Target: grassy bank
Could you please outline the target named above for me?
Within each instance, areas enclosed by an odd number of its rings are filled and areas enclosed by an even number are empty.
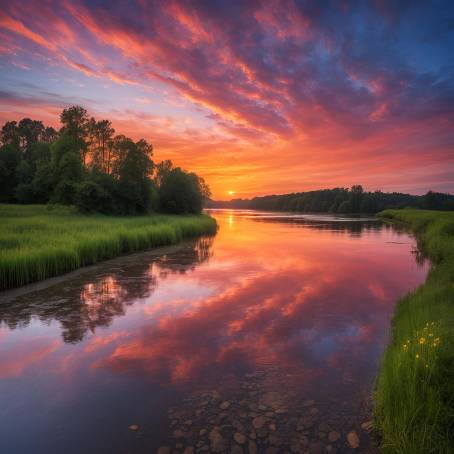
[[[384,355],[377,385],[376,408],[376,422],[382,436],[384,453],[426,454],[431,453],[454,453],[454,212],[444,212],[417,210],[385,210],[380,216],[392,221],[406,224],[417,236],[419,245],[432,261],[433,266],[425,283],[398,303],[393,320],[391,341]]]
[[[191,215],[185,216],[159,215],[118,217],[99,215],[79,215],[69,208],[61,207],[50,209],[45,206],[35,205],[0,205],[0,290],[15,287],[65,273],[72,270],[126,253],[153,247],[173,244],[192,236],[214,233],[217,229],[215,220],[205,215]]]

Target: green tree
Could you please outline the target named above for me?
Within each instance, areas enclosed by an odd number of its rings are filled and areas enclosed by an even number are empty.
[[[76,150],[80,153],[84,166],[86,163],[87,154],[88,150],[87,137],[89,120],[88,119],[87,112],[82,106],[73,106],[66,109],[64,109],[60,115],[60,119],[62,126],[60,132],[72,138],[76,148]]]
[[[165,175],[162,180],[159,189],[160,208],[164,211],[177,214],[192,213],[200,213],[202,209],[204,196],[200,180],[196,174],[186,172],[180,168],[174,168]]]

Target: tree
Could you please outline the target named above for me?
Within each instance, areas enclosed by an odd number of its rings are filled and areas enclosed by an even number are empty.
[[[74,199],[75,186],[82,180],[84,170],[81,157],[78,151],[78,144],[73,136],[63,134],[57,141],[52,144],[51,149],[52,158],[51,163],[53,178],[55,186],[52,197],[53,201],[58,203],[69,204],[73,203]]]
[[[16,121],[11,121],[5,123],[2,128],[0,138],[1,136],[1,141],[3,145],[11,145],[19,147],[19,129]]]
[[[81,155],[84,166],[86,163],[87,151],[88,149],[86,140],[87,136],[88,120],[87,112],[82,106],[73,106],[63,110],[60,116],[60,120],[62,124],[60,132],[72,138],[77,150]]]
[[[130,139],[124,136],[116,136],[114,139],[114,149],[115,159],[112,166],[112,175],[118,180],[120,190],[122,211],[126,213],[132,213],[148,211],[154,207],[151,206],[153,186],[150,177],[152,173],[154,165],[151,159],[152,151],[152,146],[143,140],[136,143]]]
[[[22,158],[21,153],[15,143],[9,143],[0,147],[0,202],[10,202],[14,201],[14,191],[18,181],[16,170]]]
[[[195,174],[186,172],[180,168],[174,168],[165,175],[162,180],[158,192],[159,192],[160,206],[163,211],[177,214],[192,213],[200,213],[202,209],[204,196],[201,187],[199,178]]]
[[[173,169],[173,165],[171,160],[165,160],[160,162],[156,165],[155,172],[155,182],[158,188],[161,186],[162,181],[169,172]]]

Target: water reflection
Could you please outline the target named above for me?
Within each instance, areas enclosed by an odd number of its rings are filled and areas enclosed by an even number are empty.
[[[7,452],[155,452],[160,445],[179,453],[192,446],[196,452],[322,452],[326,451],[349,452],[346,433],[357,430],[363,452],[371,452],[369,436],[361,427],[369,412],[369,398],[395,301],[425,278],[427,264],[414,259],[415,241],[405,232],[391,228],[374,219],[350,219],[326,216],[289,216],[255,212],[213,211],[221,227],[215,238],[203,238],[160,254],[152,252],[120,258],[52,286],[3,301],[0,307],[0,394],[5,397],[0,413],[0,439],[5,440]],[[38,407],[42,416],[38,421],[32,416]],[[139,431],[127,430],[131,424],[138,424]],[[28,435],[21,438],[19,428]]]
[[[0,325],[5,324],[9,329],[24,328],[35,318],[48,325],[53,319],[60,323],[63,340],[70,343],[81,342],[87,332],[95,333],[97,327],[108,327],[115,317],[124,316],[128,306],[150,297],[155,290],[158,280],[175,273],[182,274],[194,269],[197,265],[209,259],[213,237],[204,237],[190,242],[174,251],[157,256],[154,252],[141,254],[123,258],[103,267],[98,272],[85,274],[61,285],[51,287],[34,293],[32,299],[29,294],[3,302],[0,306]]]

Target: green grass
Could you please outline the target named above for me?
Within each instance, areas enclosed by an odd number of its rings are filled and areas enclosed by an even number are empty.
[[[51,277],[130,252],[143,250],[149,248],[173,244],[192,236],[215,233],[217,227],[215,219],[205,215],[159,215],[119,217],[99,215],[82,215],[67,207],[57,207],[51,208],[40,205],[0,205],[0,290],[19,286]]]
[[[426,454],[431,453],[454,453],[454,212],[443,212],[405,209],[407,210],[386,210],[380,214],[383,218],[407,225],[416,235],[420,247],[431,260],[433,265],[425,283],[398,303],[392,323],[392,338],[383,358],[377,383],[376,404],[376,424],[382,438],[382,448],[384,453]]]

